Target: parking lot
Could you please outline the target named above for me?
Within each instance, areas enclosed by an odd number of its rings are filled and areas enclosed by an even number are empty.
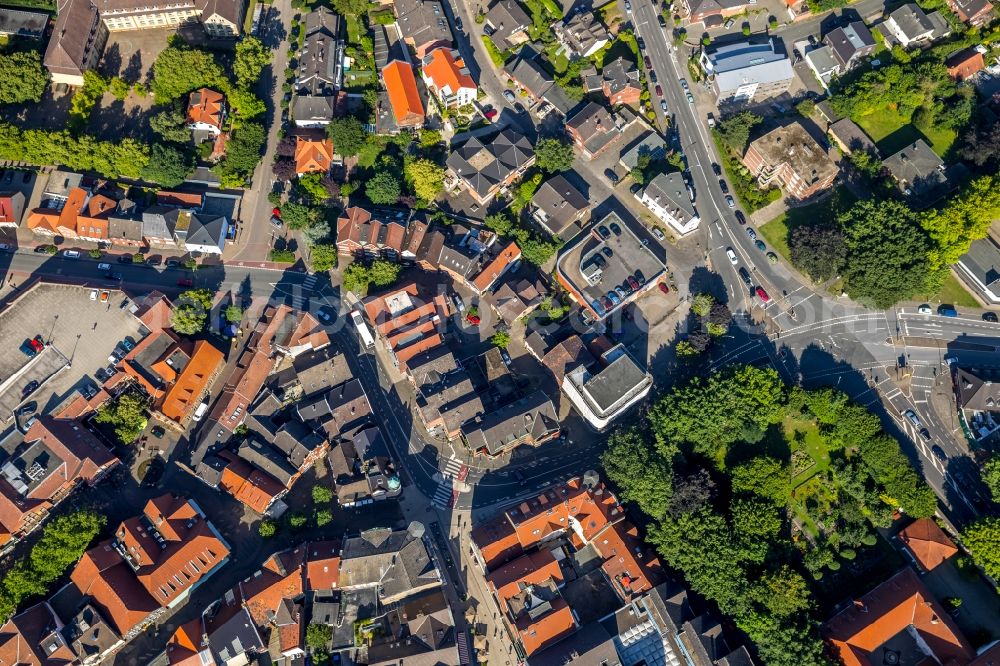
[[[0,319],[0,347],[4,352],[0,357],[0,377],[13,377],[30,363],[25,373],[0,396],[0,418],[5,422],[10,419],[12,411],[29,395],[22,396],[23,387],[32,380],[39,381],[40,386],[30,394],[30,401],[37,402],[37,411],[51,413],[78,388],[96,383],[93,378],[97,370],[108,365],[108,357],[117,343],[126,337],[139,338],[139,324],[127,310],[119,307],[124,297],[120,291],[110,290],[107,302],[90,300],[90,288],[41,283],[31,288],[5,310]],[[47,348],[32,360],[18,350],[23,341],[40,335]]]

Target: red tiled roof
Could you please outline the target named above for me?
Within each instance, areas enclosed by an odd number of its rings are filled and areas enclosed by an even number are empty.
[[[328,139],[317,140],[299,136],[296,140],[295,153],[296,173],[301,174],[316,172],[321,173],[326,173],[330,171],[334,150],[332,142]]]
[[[423,75],[439,90],[448,90],[453,96],[459,90],[465,88],[476,89],[476,84],[465,69],[465,64],[461,58],[456,59],[451,49],[442,47],[435,49],[429,53],[423,64]]]
[[[899,532],[898,537],[923,569],[928,571],[933,569],[958,552],[958,549],[953,542],[931,518],[921,518]]]
[[[203,201],[202,193],[170,191],[159,191],[157,194],[157,203],[163,205],[198,208],[202,205]]]
[[[521,257],[521,251],[515,242],[511,241],[472,281],[473,285],[480,293],[486,291],[507,268],[511,264],[516,261]]]
[[[985,68],[985,63],[983,55],[974,49],[969,48],[952,55],[945,62],[950,77],[959,81],[967,80],[972,76]]]
[[[517,559],[504,565],[488,575],[487,579],[491,587],[495,590],[502,609],[506,612],[508,600],[521,592],[523,587],[542,583],[549,580],[554,581],[558,587],[562,583],[564,578],[559,563],[549,550],[538,550],[527,555],[523,555]]]
[[[201,617],[197,617],[180,626],[168,640],[166,651],[169,666],[203,666],[198,653],[205,649],[202,643],[204,629]]]
[[[238,584],[242,598],[251,616],[258,625],[263,626],[272,621],[282,599],[300,597],[303,593],[303,573],[300,566],[295,568],[281,575],[267,568],[262,569],[259,575],[252,576],[247,580]]]
[[[275,497],[285,490],[284,486],[278,481],[269,475],[226,451],[221,451],[219,456],[231,461],[223,470],[219,485],[236,499],[258,513],[263,514],[273,501]]]
[[[907,631],[919,638],[941,664],[966,664],[973,659],[975,652],[962,635],[944,607],[940,605],[911,568],[906,568],[864,596],[853,605],[835,616],[823,625],[822,633],[829,640],[844,666],[876,666],[882,663],[881,656],[875,659],[876,650],[901,632]]]
[[[224,362],[224,353],[203,339],[195,343],[193,352],[189,361],[174,384],[169,388],[159,408],[162,414],[173,421],[180,423],[194,410],[212,378]]]
[[[533,622],[527,615],[522,615],[516,622],[518,632],[526,653],[530,655],[544,648],[554,644],[576,631],[576,623],[567,602],[560,596],[552,602],[552,610]]]
[[[222,93],[206,88],[202,88],[190,94],[187,116],[188,123],[204,123],[222,129],[224,97]]]
[[[307,544],[306,568],[306,590],[328,590],[336,588],[339,582],[340,554],[340,544],[335,541],[322,541]]]
[[[408,127],[422,124],[424,120],[424,110],[416,84],[416,79],[412,68],[408,63],[398,60],[393,60],[382,69],[382,77],[397,125],[401,127]]]

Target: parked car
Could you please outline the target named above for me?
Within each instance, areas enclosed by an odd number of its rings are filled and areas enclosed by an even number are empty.
[[[923,304],[917,307],[917,313],[922,314],[928,315],[933,314],[932,308],[927,304]]]
[[[659,282],[657,286],[662,293],[667,294],[669,293],[669,287],[663,282]]]
[[[720,166],[718,163],[712,162],[712,167],[713,173],[717,176],[721,176],[722,171]]]
[[[658,14],[658,22],[661,28],[665,29],[667,26],[666,21],[663,15],[662,14]]]
[[[924,441],[929,441],[931,440],[931,436],[928,429],[926,428],[922,428],[919,430],[919,434]]]
[[[602,239],[606,239],[610,238],[611,234],[610,230],[605,225],[600,225],[597,230]]]
[[[518,113],[524,113],[525,109],[523,105],[519,102],[514,102],[513,104],[514,110]]]
[[[25,340],[19,348],[21,352],[30,357],[34,356],[41,352],[44,348],[44,343],[42,340],[41,335],[36,335],[34,338]]]
[[[730,18],[724,25],[724,29],[728,30],[732,28],[735,23],[735,19]]]
[[[165,264],[167,268],[174,268],[179,267],[181,263],[179,259],[171,258],[166,260]]]
[[[102,290],[100,294],[100,302],[104,303],[109,301],[110,296],[110,292],[106,290]]]
[[[986,312],[982,315],[982,319],[985,321],[994,323],[998,322],[998,317],[996,313],[992,312]]]
[[[619,181],[618,175],[611,169],[606,169],[604,173],[612,185],[617,185]]]
[[[609,226],[612,233],[616,236],[621,236],[623,232],[620,226],[616,223],[611,223]]]
[[[626,11],[626,12],[631,13],[632,9],[629,0],[625,0],[624,3],[624,7]]]
[[[271,215],[270,219],[270,223],[275,227],[279,229],[283,227],[283,221],[279,217]]]
[[[719,185],[721,189],[724,194],[728,194],[728,186],[725,180],[720,178],[719,181]]]
[[[37,409],[37,402],[31,401],[33,402],[26,403],[18,408],[16,412],[17,416],[25,416],[34,413]]]
[[[663,91],[661,85],[657,84],[655,87],[655,92],[658,97],[663,97]]]
[[[931,449],[934,456],[942,463],[947,462],[948,457],[941,447],[937,445],[933,445]]]
[[[665,100],[661,99],[660,102],[660,107],[664,114],[666,114],[668,110],[667,104]]]
[[[732,265],[738,265],[738,259],[734,251],[731,247],[726,248],[726,253]]]
[[[606,246],[601,249],[601,251],[606,257],[611,258],[615,255],[614,254],[613,250],[609,247]]]
[[[770,251],[766,252],[766,256],[768,260],[771,264],[777,264],[778,262],[778,257],[774,252]]]
[[[118,263],[129,265],[133,263],[133,259],[132,255],[121,255],[117,258]]]
[[[333,321],[333,317],[328,309],[324,307],[317,311],[317,318],[323,323],[328,325]]]
[[[657,83],[657,75],[655,71],[656,70],[650,69],[649,72],[649,76],[650,80],[654,83]]]
[[[627,281],[629,285],[633,291],[639,291],[640,285],[638,281],[635,277],[631,275],[627,277]]]
[[[80,251],[74,250],[63,250],[63,256],[68,259],[79,259],[81,255]]]
[[[111,269],[111,264],[109,263],[99,263],[97,267],[99,271],[100,270],[106,271]]]
[[[742,212],[738,210],[736,210],[734,214],[737,220],[740,225],[744,225],[746,224],[746,220]]]
[[[454,304],[457,309],[460,313],[465,311],[465,305],[463,300],[459,294],[453,293],[451,297]]]
[[[739,275],[747,287],[752,290],[753,288],[753,284],[750,275],[748,271],[745,267],[740,267],[738,270]]]
[[[89,299],[92,301],[96,301],[98,297],[98,293],[99,293],[97,289],[92,289],[89,295]]]
[[[645,285],[646,281],[645,277],[641,270],[636,270],[633,274],[634,278],[636,279],[640,286]]]
[[[612,303],[614,307],[621,303],[621,297],[614,291],[608,291],[607,297]]]
[[[938,314],[941,316],[954,318],[959,316],[953,305],[948,305],[944,304],[938,307]]]
[[[607,262],[604,258],[600,253],[594,253],[591,258],[595,265],[602,269],[607,266]]]
[[[749,227],[746,227],[746,232],[748,236],[751,240],[755,240],[757,239],[757,235],[753,228]]]
[[[124,349],[128,352],[135,348],[135,343],[128,338],[124,338],[120,343]]]
[[[921,423],[918,416],[916,414],[912,409],[908,409],[903,412],[903,416],[908,420],[916,427],[921,427]]]
[[[33,251],[36,253],[47,253],[48,251],[49,245],[39,245],[35,247]]]
[[[512,104],[516,101],[516,97],[512,91],[508,89],[505,89],[502,94],[507,101]]]
[[[643,59],[644,57],[644,63],[647,69],[651,69],[652,67],[651,61],[649,56],[644,54]]]
[[[693,93],[687,92],[686,97],[689,104],[694,104],[694,98],[692,94]]]
[[[481,318],[477,315],[471,314],[466,315],[466,320],[470,325],[474,326],[478,326],[481,322]]]
[[[511,366],[512,362],[511,358],[506,350],[500,348],[500,354],[503,361],[508,368]]]
[[[630,290],[626,290],[623,286],[618,286],[613,289],[615,293],[622,301],[626,298],[630,292]]]
[[[763,287],[759,286],[756,289],[756,295],[765,303],[769,302],[770,300],[769,294],[767,292]]]
[[[657,240],[664,241],[665,237],[664,233],[657,227],[653,227],[652,233]]]
[[[159,266],[162,262],[162,257],[159,255],[152,255],[146,258],[146,262],[148,265],[155,266]]]
[[[679,81],[681,86],[685,91],[689,90],[689,87],[687,82],[686,79],[682,78]]]
[[[165,433],[165,429],[162,427],[157,425],[152,427],[150,432],[154,437],[158,438],[162,438]]]
[[[726,203],[729,208],[735,208],[735,202],[732,196],[727,194],[725,198]]]
[[[638,47],[640,51],[644,51],[645,49],[645,45],[644,40],[641,36],[637,36],[636,38],[636,42]]]
[[[760,240],[756,240],[755,243],[756,248],[762,252],[766,251],[766,246],[764,242]]]
[[[125,309],[130,303],[130,298],[126,298],[121,301],[121,302],[119,306],[120,309]]]
[[[40,384],[38,380],[33,380],[24,386],[22,391],[22,395],[25,396],[29,395],[35,391],[39,388]]]

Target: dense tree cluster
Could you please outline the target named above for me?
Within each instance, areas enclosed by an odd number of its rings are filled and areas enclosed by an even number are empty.
[[[573,145],[559,138],[543,138],[534,147],[537,167],[548,172],[557,172],[566,171],[572,168],[575,157]]]
[[[262,125],[255,123],[246,123],[233,131],[227,144],[225,157],[213,169],[218,174],[222,187],[242,187],[246,184],[259,161],[262,154],[266,138],[266,133]]]
[[[42,535],[26,557],[20,558],[7,572],[0,581],[0,622],[4,622],[12,616],[24,600],[46,594],[49,586],[64,575],[66,569],[78,561],[92,540],[100,532],[106,521],[104,517],[91,511],[82,510],[55,517],[43,529]]]
[[[394,283],[398,278],[401,269],[400,265],[391,262],[380,260],[375,260],[369,265],[356,261],[352,263],[345,269],[343,279],[343,286],[345,290],[354,292],[362,295],[366,294],[371,285],[378,287],[386,287]]]
[[[558,250],[561,245],[561,241],[551,238],[544,238],[526,227],[514,222],[504,211],[487,216],[484,221],[484,225],[499,235],[513,238],[521,250],[523,259],[536,266],[540,266],[547,262]]]
[[[648,535],[670,566],[682,571],[693,590],[715,601],[755,643],[765,664],[783,666],[825,664],[812,595],[813,583],[855,558],[858,550],[878,541],[874,528],[891,525],[893,511],[901,509],[914,516],[930,516],[936,509],[936,497],[912,468],[896,442],[882,432],[879,419],[835,389],[809,391],[784,385],[774,370],[740,366],[692,382],[661,397],[649,414],[649,430],[636,426],[613,433],[602,461],[608,476],[620,489],[622,499],[636,503],[653,521]],[[827,470],[792,462],[800,455],[812,459],[798,439],[798,427],[814,430],[830,463]],[[712,304],[705,298],[692,306],[710,317]],[[804,532],[804,538],[789,540],[789,530]],[[774,437],[789,438],[779,447]],[[794,514],[798,526],[789,526]]]
[[[34,50],[6,54],[0,53],[0,105],[28,102],[39,102],[48,82],[48,74],[42,65],[39,52]]]
[[[178,333],[185,335],[194,335],[204,329],[212,304],[212,293],[206,289],[195,289],[182,292],[174,302],[171,320],[171,326]]]
[[[146,427],[148,413],[145,401],[134,393],[124,393],[115,401],[105,403],[98,411],[95,419],[98,423],[107,424],[113,428],[119,443],[126,446],[131,444],[136,440]]]
[[[41,165],[55,164],[79,171],[94,171],[110,178],[120,177],[138,179],[149,160],[148,147],[132,139],[127,138],[116,141],[101,141],[89,135],[75,136],[68,131],[54,131],[21,129],[11,124],[0,123],[0,160],[20,161]]]

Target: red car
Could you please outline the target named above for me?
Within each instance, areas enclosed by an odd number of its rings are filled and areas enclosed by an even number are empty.
[[[756,289],[756,295],[765,303],[769,302],[770,298],[768,294],[762,287],[758,286]]]
[[[182,278],[177,281],[177,286],[188,287],[193,287],[193,280],[186,278]]]
[[[276,207],[272,209],[272,215],[280,218],[280,214],[281,214],[280,208]]]
[[[663,93],[661,85],[657,84],[655,87],[655,92],[658,97],[662,97]]]
[[[498,113],[496,109],[490,109],[486,111],[485,110],[484,115],[486,119],[492,121],[497,117]]]
[[[659,284],[658,282],[658,287],[661,292],[665,294],[669,293],[669,288],[665,283],[661,282]]]
[[[466,318],[468,323],[474,326],[478,326],[481,321],[480,317],[477,315],[468,314]]]

